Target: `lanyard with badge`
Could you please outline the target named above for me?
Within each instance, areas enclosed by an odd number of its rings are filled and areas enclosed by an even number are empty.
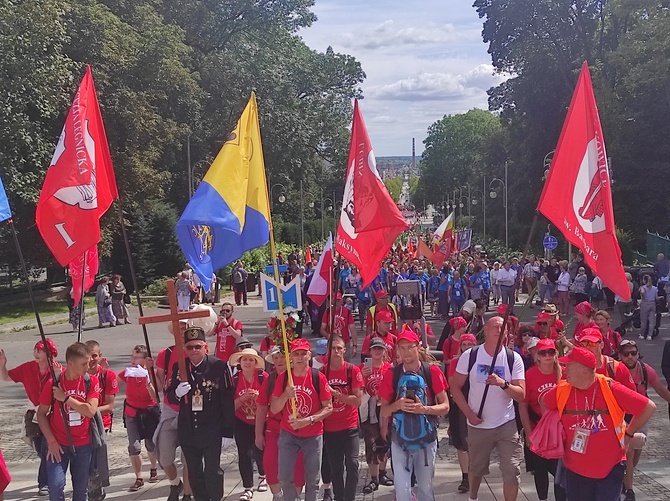
[[[196,376],[200,373],[191,369],[191,374],[194,383],[195,391],[191,398],[191,411],[196,412],[203,411],[204,403],[204,398],[201,391],[198,387],[199,384]]]
[[[590,429],[578,426],[575,429],[570,449],[573,452],[581,454],[585,454],[587,449],[589,439],[591,434],[599,432],[600,430],[594,422],[594,427]],[[588,407],[588,400],[587,403],[587,409],[585,409],[584,414],[591,416],[595,416],[595,399],[597,391],[597,387],[596,387],[593,394],[590,409]],[[575,405],[575,409],[577,409],[577,395],[575,391],[574,397]]]
[[[67,405],[68,413],[68,424],[70,427],[81,426],[83,423],[83,419],[82,415],[71,407]],[[79,385],[81,381],[78,381],[77,386],[75,390],[75,396],[79,391]],[[76,397],[73,395],[69,395],[68,393],[70,399],[74,399]]]

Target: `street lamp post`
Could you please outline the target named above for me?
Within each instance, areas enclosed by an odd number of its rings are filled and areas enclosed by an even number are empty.
[[[505,209],[505,237],[506,253],[505,258],[508,259],[509,249],[508,226],[508,165],[506,161],[505,166],[504,177],[504,181],[498,178],[495,178],[489,183],[490,197],[494,199],[497,197],[496,191],[493,191],[493,185],[497,183],[501,185],[503,189],[503,206]]]
[[[273,206],[273,201],[274,199],[273,194],[274,190],[276,187],[280,187],[282,191],[279,196],[278,199],[279,202],[282,203],[286,200],[284,193],[286,189],[284,185],[280,183],[273,184],[270,190],[270,207],[272,212]]]
[[[482,201],[483,217],[483,239],[484,245],[486,240],[486,197],[485,192],[477,189],[471,192],[473,198],[470,199],[472,205],[477,205],[478,201],[477,194],[481,196]],[[486,188],[483,189],[486,190]]]

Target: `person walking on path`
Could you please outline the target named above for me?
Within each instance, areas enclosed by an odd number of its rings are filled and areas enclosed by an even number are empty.
[[[121,280],[121,276],[117,274],[112,277],[111,295],[112,301],[112,307],[113,313],[116,318],[116,325],[122,325],[121,319],[126,324],[130,324],[128,309],[125,302],[127,291],[125,286]]]
[[[108,323],[111,328],[116,325],[116,318],[113,313],[112,308],[112,300],[109,288],[109,281],[108,277],[103,277],[97,288],[95,298],[99,320],[98,328],[102,328],[104,324]]]
[[[243,304],[247,306],[247,283],[248,273],[244,268],[242,262],[238,260],[232,273],[232,277],[235,301],[236,305],[239,306]]]

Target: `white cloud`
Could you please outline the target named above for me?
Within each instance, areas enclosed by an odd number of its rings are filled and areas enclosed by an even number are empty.
[[[402,46],[412,46],[453,43],[458,37],[458,33],[454,25],[450,23],[440,25],[433,23],[427,23],[422,26],[405,25],[401,26],[393,20],[389,19],[371,29],[351,31],[342,33],[340,42],[346,49],[359,49],[372,50],[384,47],[391,48]]]

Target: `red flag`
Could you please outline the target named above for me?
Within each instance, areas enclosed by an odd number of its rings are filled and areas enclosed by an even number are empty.
[[[399,235],[409,227],[379,176],[372,147],[357,101],[355,100],[351,139],[343,202],[337,234],[337,250],[344,257],[359,268],[364,282],[363,286],[367,287],[379,273],[382,260]]]
[[[412,256],[416,257],[415,255],[415,251],[411,235],[408,239],[408,251]]]
[[[542,194],[537,209],[556,226],[571,243],[582,250],[587,264],[612,291],[627,301],[630,295],[623,267],[620,248],[616,237],[611,190],[604,139],[595,100],[588,65],[584,62]]]
[[[312,260],[311,244],[306,247],[305,258],[305,266],[308,262],[309,264]]]
[[[102,118],[96,96],[90,68],[87,66],[86,73],[74,98],[43,185],[37,206],[36,221],[42,237],[58,262],[64,267],[82,255],[101,240],[99,220],[118,196],[116,183]]]
[[[332,234],[329,234],[329,238],[325,246],[315,269],[309,286],[307,292],[307,296],[315,303],[319,306],[321,306],[329,294],[331,279],[331,274],[333,271],[333,263]]]
[[[84,254],[74,259],[69,265],[69,271],[72,282],[72,294],[75,304],[80,303],[82,296],[82,272],[84,275],[83,283],[84,287],[83,292],[87,291],[93,286],[98,270],[99,264],[97,244],[86,251],[86,262],[84,267]]]

